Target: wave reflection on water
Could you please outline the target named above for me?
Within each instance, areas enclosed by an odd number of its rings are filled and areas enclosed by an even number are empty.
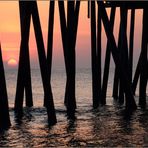
[[[0,134],[0,146],[7,147],[49,147],[54,146],[52,147],[61,146],[88,146],[92,147],[97,146],[148,146],[148,110],[143,111],[139,109],[134,113],[132,115],[125,118],[124,113],[124,108],[117,106],[109,106],[101,107],[97,110],[92,110],[91,107],[86,106],[78,108],[76,115],[77,119],[74,121],[67,120],[66,114],[65,110],[56,110],[58,122],[54,127],[48,127],[47,120],[46,110],[43,108],[24,108],[24,115],[21,121],[14,118],[14,113],[13,109],[10,109],[10,113],[12,124],[9,130],[5,132]]]
[[[92,86],[91,77],[91,69],[77,69],[76,86],[76,95],[78,108],[76,114],[76,121],[71,121],[67,120],[66,113],[63,103],[64,102],[65,82],[66,78],[65,75],[65,71],[62,69],[57,69],[53,71],[52,79],[51,83],[52,87],[58,123],[52,127],[48,127],[47,120],[46,110],[42,106],[44,97],[40,73],[38,69],[32,69],[32,80],[33,92],[34,108],[24,108],[24,115],[22,119],[16,119],[13,108],[14,106],[14,101],[16,90],[17,70],[7,70],[6,75],[7,87],[9,99],[10,113],[11,121],[12,125],[9,130],[5,131],[4,133],[0,133],[0,147],[54,147],[77,146],[75,147],[84,146],[82,147],[107,146],[148,146],[148,110],[141,110],[139,107],[131,116],[124,113],[124,107],[118,105],[113,101],[112,94],[113,78],[114,74],[114,70],[110,71],[110,75],[107,96],[107,104],[105,107],[101,107],[97,110],[92,110],[92,93],[91,84]],[[136,97],[136,101],[138,105],[138,97]]]

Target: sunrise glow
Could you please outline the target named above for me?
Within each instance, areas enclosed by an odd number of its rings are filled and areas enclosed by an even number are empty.
[[[7,63],[9,65],[7,66],[13,67],[17,66],[18,63],[17,62],[14,58],[10,58],[12,59],[9,59]]]
[[[0,21],[1,19],[0,28],[0,38],[3,56],[4,64],[12,57],[18,61],[19,59],[21,38],[20,27],[19,5],[18,1],[13,1],[9,2],[1,1],[0,4]],[[79,66],[89,66],[90,68],[90,61],[91,61],[90,57],[91,53],[90,26],[90,19],[87,18],[87,1],[81,1],[79,21],[76,45],[77,63],[79,63]],[[62,43],[61,36],[60,23],[59,14],[58,3],[56,0],[55,5],[54,25],[53,46],[53,67],[56,66],[63,66],[64,64],[63,48]],[[38,1],[38,7],[43,36],[45,48],[47,51],[48,24],[48,19],[49,1]],[[38,59],[36,43],[34,32],[33,24],[31,21],[30,36],[29,41],[30,61],[34,66],[38,65]],[[140,10],[136,11],[135,36],[134,40],[135,46],[134,44],[135,54],[139,55],[140,42],[141,34],[142,11]],[[116,24],[115,27],[114,32],[116,39],[119,31],[119,26],[120,16],[119,9],[117,9],[115,24]],[[105,55],[106,43],[106,35],[104,31],[104,29],[102,29],[102,54]],[[110,12],[109,8],[106,12]],[[129,28],[130,22],[129,24],[128,22],[128,30]],[[9,9],[4,9],[7,7]],[[65,5],[66,7],[66,2]]]

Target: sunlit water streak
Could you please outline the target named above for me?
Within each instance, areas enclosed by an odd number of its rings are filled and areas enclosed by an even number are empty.
[[[32,70],[32,82],[33,90],[34,108],[24,108],[24,115],[21,121],[16,119],[13,108],[15,95],[17,71],[13,70],[6,70],[6,76],[9,99],[10,114],[12,125],[9,130],[5,132],[0,134],[0,146],[9,147],[9,146],[14,147],[38,147],[75,146],[117,146],[148,146],[148,110],[141,110],[138,106],[138,109],[130,116],[125,116],[124,107],[118,105],[111,97],[112,93],[113,72],[110,73],[109,83],[107,96],[107,104],[105,107],[101,107],[97,110],[92,110],[91,89],[91,73],[90,69],[77,69],[77,75],[76,92],[77,104],[76,121],[71,121],[67,120],[65,108],[63,104],[64,97],[65,81],[65,73],[63,69],[57,68],[59,69],[53,70],[52,79],[52,87],[58,123],[54,126],[49,128],[47,122],[47,117],[45,108],[42,107],[43,101],[43,92],[40,74],[38,70]]]

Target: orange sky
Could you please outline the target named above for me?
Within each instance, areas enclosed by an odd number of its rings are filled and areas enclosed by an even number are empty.
[[[18,1],[0,1],[0,40],[2,48],[3,53],[3,58],[4,62],[6,62],[11,58],[15,59],[18,61],[19,56],[20,40],[20,27],[19,14]],[[81,2],[80,11],[78,30],[77,43],[76,42],[77,59],[77,63],[79,63],[79,65],[90,67],[90,21],[87,17],[87,3],[88,2],[85,1]],[[63,51],[62,46],[60,29],[59,16],[58,3],[56,2],[55,16],[54,37],[54,43],[53,50],[54,48],[53,59],[53,64],[57,66],[61,66],[62,63],[63,65]],[[39,10],[40,18],[43,34],[44,39],[45,47],[47,46],[47,36],[48,16],[49,2],[47,1],[38,1],[38,6]],[[141,37],[141,23],[142,19],[141,15],[142,15],[141,11],[136,11],[136,21],[135,42],[135,49],[137,53],[140,47]],[[35,43],[34,30],[31,22],[30,42],[29,40],[30,49],[30,53],[31,59],[32,64],[36,64],[38,60],[37,61],[36,41]],[[119,12],[117,12],[116,17],[116,23],[115,29],[114,31],[116,37],[118,33],[119,21]],[[103,46],[103,50],[105,49],[106,43],[106,37],[104,31],[103,32],[102,38]],[[130,22],[127,24],[130,25]],[[130,14],[129,12],[129,16],[130,18]],[[128,31],[129,33],[129,28]]]

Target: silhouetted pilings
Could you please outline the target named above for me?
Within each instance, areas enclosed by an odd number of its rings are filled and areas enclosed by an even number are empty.
[[[64,1],[60,1],[57,3],[59,3],[60,21],[61,29],[62,39],[64,54],[65,63],[67,80],[66,82],[65,97],[64,103],[65,103],[67,110],[68,117],[73,118],[75,113],[76,106],[75,89],[75,72],[76,74],[75,50],[76,41],[77,33],[78,21],[80,5],[80,1],[76,1],[76,5],[74,1],[68,1],[67,4],[67,22],[66,20],[66,16],[64,6]]]
[[[131,13],[130,26],[130,31],[129,46],[129,66],[130,74],[130,78],[131,84],[132,82],[133,78],[132,80],[133,76],[133,52],[134,40],[134,36],[135,22],[135,9],[133,9],[135,8],[131,9]]]
[[[0,131],[1,129],[5,129],[7,128],[11,125],[10,120],[9,114],[8,101],[7,91],[6,86],[6,82],[5,78],[4,69],[2,57],[1,44],[0,42]]]
[[[141,61],[141,68],[140,77],[139,92],[139,105],[144,107],[146,104],[146,90],[148,75],[146,74],[148,74],[147,70],[148,72],[147,61],[148,63],[147,59],[148,53],[147,47],[148,49],[147,45],[148,47],[148,27],[147,29],[148,23],[148,11],[146,7],[146,5],[143,11],[143,24],[142,37],[141,58],[142,56]]]
[[[101,98],[101,50],[102,48],[101,41],[102,43],[101,38],[102,32],[101,17],[99,11],[97,13],[97,23],[96,20],[96,6],[95,1],[91,1],[91,33],[91,54],[92,76],[92,91],[93,103],[93,107],[96,108],[100,105],[98,104],[106,104],[106,100]]]
[[[104,105],[105,103],[106,105],[106,101],[101,98],[101,89],[102,81],[101,77],[102,75],[101,71],[102,73],[101,68],[102,54],[101,56],[102,52],[102,26],[101,19],[101,15],[98,10],[98,13],[97,22],[98,20],[97,25],[97,50],[96,55],[97,53],[96,57],[97,55],[97,63],[98,67],[97,65],[98,70],[97,68],[98,78],[98,94],[99,96],[98,97],[102,99],[100,101],[100,103]]]
[[[106,51],[108,55],[106,56],[108,56],[105,61],[105,67],[104,71],[105,71],[103,79],[102,89],[100,89],[101,83],[101,78],[100,80],[101,72],[100,67],[101,63],[100,61],[101,59],[101,53],[99,49],[100,47],[101,49],[101,38],[100,40],[96,39],[96,35],[98,38],[101,33],[101,23],[99,22],[103,21],[104,27],[107,35],[108,43],[107,47],[109,44],[112,51],[114,61],[116,66],[114,82],[113,93],[113,97],[118,98],[120,104],[124,104],[124,96],[126,99],[126,106],[129,110],[129,106],[134,106],[130,108],[136,109],[136,105],[132,91],[131,84],[129,80],[128,76],[130,72],[129,68],[127,37],[127,33],[126,35],[127,27],[127,9],[123,4],[120,8],[120,12],[121,16],[119,36],[118,43],[118,48],[116,45],[113,33],[114,20],[115,10],[112,10],[113,16],[112,20],[109,21],[106,13],[105,6],[105,4],[101,2],[98,2],[98,20],[97,24],[99,25],[100,23],[100,29],[98,25],[97,28],[97,36],[96,33],[96,10],[95,1],[91,1],[91,46],[92,66],[92,76],[93,106],[95,108],[97,108],[100,102],[102,105],[106,104],[106,91],[107,87],[108,75],[110,59],[110,55],[109,51]],[[100,20],[99,18],[100,15]]]
[[[118,43],[119,57],[123,64],[125,64],[127,58],[128,58],[127,40],[126,36],[127,37],[126,33],[127,29],[127,10],[125,10],[122,8],[120,8],[120,23],[119,32]],[[114,80],[113,87],[113,98],[119,102],[121,104],[125,103],[124,102],[124,90],[123,86],[122,81],[119,75],[120,73],[118,68],[116,65],[115,70]],[[124,66],[125,68],[125,65]]]
[[[97,42],[96,27],[96,6],[95,1],[91,1],[91,56],[92,72],[92,95],[93,103],[93,107],[96,108],[98,107],[100,101],[98,100],[100,99],[99,96],[99,89],[98,74],[98,65],[97,60],[98,62],[97,57],[98,57],[97,54]]]
[[[19,64],[18,73],[17,84],[16,93],[15,104],[15,108],[16,112],[21,113],[22,111],[23,105],[24,91],[25,89],[26,95],[26,106],[30,107],[33,106],[32,94],[31,79],[30,66],[29,49],[29,38],[30,26],[31,16],[30,14],[31,12],[25,10],[25,9],[28,5],[28,3],[23,3],[23,5],[20,1],[19,5],[20,11],[20,15],[21,33],[21,40],[20,51]]]
[[[53,124],[57,122],[55,112],[53,98],[51,87],[49,74],[50,68],[48,65],[46,57],[44,44],[42,32],[41,27],[39,16],[38,10],[37,8],[37,4],[36,2],[32,2],[32,4],[30,8],[32,12],[33,23],[35,31],[35,35],[37,46],[38,52],[39,62],[41,73],[42,80],[43,82],[44,96],[45,101],[44,101],[46,105],[45,105],[47,109],[48,119],[49,124]]]
[[[87,17],[90,18],[90,8],[91,0],[88,0],[88,12]]]
[[[113,95],[112,95],[114,99],[118,101],[119,99],[119,91],[121,90],[120,87],[121,82],[120,84],[119,73],[119,68],[118,70],[116,65],[115,67],[115,71],[113,85]],[[121,57],[121,47],[122,35],[121,30],[122,32],[121,22],[120,20],[119,34],[118,41],[118,47],[120,55],[120,59]],[[121,8],[120,10],[120,18],[121,16]]]
[[[147,65],[148,61],[147,58],[148,52],[147,47],[148,41],[147,37],[148,39],[148,30],[146,26],[148,25],[147,19],[148,19],[146,7],[146,4],[143,11],[143,15],[142,32],[142,38],[141,47],[141,51],[138,62],[134,76],[133,82],[132,85],[133,93],[135,94],[136,89],[137,87],[138,81],[140,78],[139,87],[139,105],[143,107],[145,107],[146,103],[146,91],[148,75],[148,63]]]
[[[48,30],[48,35],[47,50],[47,61],[49,69],[49,76],[51,80],[51,72],[52,62],[52,58],[53,44],[53,37],[54,23],[54,17],[55,5],[55,1],[50,1],[49,15]]]
[[[104,71],[103,76],[102,88],[101,93],[101,100],[104,102],[106,102],[106,98],[107,88],[108,82],[109,72],[110,66],[111,52],[111,47],[109,43],[109,40],[107,40],[106,54],[105,57]],[[110,21],[111,29],[113,32],[114,27],[115,15],[116,9],[117,8],[113,7],[112,6],[110,16]]]
[[[137,87],[137,86],[140,74],[141,68],[142,61],[141,63],[142,59],[142,55],[140,52],[140,54],[137,66],[135,72],[132,84],[132,90],[134,95]]]
[[[120,58],[123,64],[123,68],[125,69],[126,67],[126,75],[128,80],[126,81],[129,81],[129,72],[128,57],[128,52],[127,37],[127,33],[126,35],[127,31],[127,10],[124,6],[119,9],[121,9],[120,13],[121,11],[121,26],[120,24],[121,30],[121,39],[120,43],[118,47],[118,49],[120,53]],[[124,96],[125,90],[122,79],[121,78],[120,76],[120,80],[119,95],[119,103],[122,104],[124,103]],[[130,86],[131,88],[131,85],[129,82]]]
[[[44,95],[44,102],[47,109],[48,119],[49,124],[54,124],[57,122],[56,119],[55,111],[54,106],[52,93],[51,88],[49,72],[51,71],[47,61],[43,39],[40,22],[37,5],[36,1],[24,1],[26,2],[20,1],[19,4],[20,8],[22,8],[26,11],[20,11],[21,18],[23,23],[23,25],[21,25],[22,29],[21,30],[25,31],[25,34],[23,35],[24,39],[22,37],[22,43],[24,40],[24,44],[22,45],[21,43],[21,46],[28,48],[29,35],[29,31],[30,25],[28,22],[29,22],[31,16],[32,16],[35,34],[36,41],[37,45],[37,49],[39,58],[39,62],[41,71],[41,75],[43,83]],[[22,112],[23,100],[22,101],[18,100],[23,98],[17,98],[15,102],[15,111],[19,114]],[[27,79],[23,79],[23,77],[19,79],[18,78],[18,83],[20,83],[20,85],[23,85],[23,82],[29,80]],[[27,60],[26,55],[27,54],[23,54],[21,58],[25,60]],[[19,69],[23,69],[23,66],[25,65],[21,65],[20,64]],[[48,56],[48,60],[49,62],[49,58],[52,56]],[[26,30],[24,29],[28,29]],[[26,43],[25,41],[26,39]],[[24,59],[25,57],[26,59]],[[17,89],[19,89],[18,87]]]
[[[113,91],[113,97],[118,100],[121,105],[125,102],[127,111],[131,111],[136,109],[136,105],[134,95],[139,80],[140,78],[139,89],[139,105],[143,107],[146,105],[146,91],[148,75],[147,45],[148,41],[148,28],[147,30],[148,20],[147,11],[145,3],[119,2],[110,2],[104,3],[100,1],[88,1],[88,17],[90,17],[91,35],[91,46],[92,80],[92,89],[93,107],[98,108],[100,104],[105,106],[106,102],[106,96],[108,81],[110,64],[111,54],[112,54],[115,65],[115,71]],[[15,105],[15,111],[20,116],[23,112],[23,105],[24,89],[26,93],[26,106],[30,107],[33,106],[33,102],[31,80],[30,60],[29,53],[29,37],[31,17],[32,15],[33,24],[34,28],[40,67],[44,93],[44,105],[47,109],[48,121],[51,126],[57,122],[56,117],[50,81],[51,75],[53,39],[54,21],[55,1],[50,0],[50,4],[49,13],[48,32],[47,55],[46,56],[38,10],[36,1],[19,1],[21,30],[21,38],[20,53],[18,74],[16,94]],[[67,109],[67,114],[69,118],[74,118],[76,107],[75,86],[76,64],[76,57],[75,50],[79,15],[80,5],[80,1],[67,1],[67,16],[64,7],[64,1],[58,1],[59,6],[60,22],[62,39],[65,63],[67,80],[66,82],[65,97],[64,101]],[[135,10],[140,8],[144,9],[143,10],[142,42],[141,51],[134,78],[132,83],[133,55],[135,14]],[[8,106],[8,102],[4,70],[1,52],[1,46],[0,49],[0,87],[0,128],[6,127],[10,127],[10,122]],[[103,82],[101,78],[101,57],[102,59],[101,50],[101,42],[102,27],[104,27],[107,38],[107,43],[103,78]],[[120,8],[120,24],[118,41],[118,45],[116,45],[115,38],[113,33],[116,8],[118,5]],[[131,18],[129,42],[129,47],[127,40],[127,15],[130,8],[131,10]],[[111,7],[110,18],[108,18],[106,8],[104,7]],[[95,9],[97,5],[99,9]],[[96,10],[98,11],[96,17]]]
[[[114,61],[116,66],[119,71],[119,75],[121,82],[122,80],[123,88],[125,93],[126,105],[126,109],[128,110],[132,110],[136,109],[136,105],[132,91],[131,84],[129,80],[128,79],[128,69],[125,68],[125,64],[124,61],[121,60],[120,55],[119,49],[117,47],[113,33],[112,29],[111,28],[110,22],[107,15],[105,8],[105,6],[103,2],[98,2],[99,11],[101,14],[101,16],[104,26],[107,37],[111,46],[111,50]]]

